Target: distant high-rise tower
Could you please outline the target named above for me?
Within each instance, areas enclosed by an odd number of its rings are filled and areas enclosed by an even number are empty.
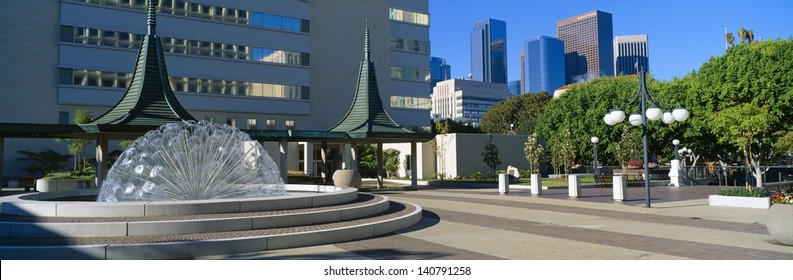
[[[547,36],[537,36],[524,41],[524,64],[525,72],[524,76],[526,92],[534,93],[545,92],[552,94],[558,88],[565,84],[565,44],[559,39]]]
[[[434,57],[430,57],[430,74],[431,86],[434,87],[438,82],[446,80],[451,79],[451,74],[450,65],[446,64],[446,60],[444,58]]]
[[[621,74],[629,75],[638,73],[638,69],[644,69],[644,71],[649,71],[649,63],[648,38],[646,34],[644,35],[635,35],[617,36],[613,39],[614,53],[614,73],[618,75]]]
[[[520,93],[522,94],[527,92],[526,90],[525,69],[525,54],[524,50],[521,50],[520,53]]]
[[[507,84],[507,57],[506,46],[507,42],[506,35],[506,22],[495,19],[485,19],[477,21],[471,34],[471,71],[474,80],[486,82]]]
[[[565,54],[565,80],[566,84],[588,80],[594,77],[604,75],[613,76],[613,37],[612,14],[601,11],[595,10],[557,22],[557,37],[564,42]]]

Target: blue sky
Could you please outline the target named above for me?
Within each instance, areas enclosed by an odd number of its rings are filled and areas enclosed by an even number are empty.
[[[430,0],[430,35],[432,55],[446,59],[452,70],[452,78],[465,77],[470,71],[470,33],[477,20],[487,18],[499,19],[507,22],[507,43],[509,80],[519,80],[519,54],[524,40],[532,36],[543,35],[556,37],[556,21],[594,10],[601,10],[612,14],[614,35],[648,34],[651,72],[656,79],[667,80],[684,75],[698,68],[711,57],[723,55],[725,50],[724,25],[734,34],[738,43],[738,29],[743,27],[754,31],[755,40],[776,38],[789,39],[793,34],[793,1],[785,0],[763,1],[735,1],[697,0],[645,1],[525,0]]]

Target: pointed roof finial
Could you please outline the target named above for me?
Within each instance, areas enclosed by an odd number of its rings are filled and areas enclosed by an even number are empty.
[[[365,58],[368,60],[370,56],[371,47],[370,46],[370,41],[368,25],[368,19],[366,20],[365,39],[365,45],[364,49],[365,53]]]
[[[148,11],[148,18],[147,22],[148,28],[148,34],[153,35],[157,34],[156,33],[156,0],[149,0]]]

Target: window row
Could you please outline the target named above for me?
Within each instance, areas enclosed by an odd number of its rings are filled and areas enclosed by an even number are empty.
[[[310,91],[308,86],[301,86],[224,80],[180,77],[173,77],[169,77],[171,87],[174,92],[199,93],[274,98],[310,100]],[[68,84],[82,86],[88,86],[122,88],[127,88],[132,81],[132,73],[78,69],[60,68],[60,80],[61,84]],[[63,76],[72,75],[71,79]]]
[[[390,77],[394,79],[429,82],[430,80],[430,71],[428,70],[392,66],[391,69]]]
[[[430,42],[409,39],[399,38],[391,38],[390,40],[391,48],[393,49],[404,50],[423,53],[430,54]]]
[[[165,52],[233,59],[247,60],[281,64],[310,66],[310,57],[308,53],[252,47],[242,45],[181,39],[166,37],[161,37],[162,45]],[[82,44],[124,48],[139,48],[144,35],[125,32],[112,31],[89,28],[65,26],[61,26],[61,41]]]
[[[310,32],[308,20],[291,17],[261,13],[243,10],[197,3],[192,3],[180,0],[160,0],[158,4],[160,14],[161,13],[227,22],[241,24],[253,25],[273,29],[306,33]],[[147,10],[147,1],[143,0],[80,0],[89,3],[119,7]]]
[[[390,96],[390,106],[393,108],[400,108],[421,109],[431,109],[431,99],[429,98],[414,97],[402,96]]]
[[[421,25],[429,26],[429,15],[427,14],[416,12],[403,10],[395,8],[389,8],[389,16],[391,20],[399,21],[404,22]]]

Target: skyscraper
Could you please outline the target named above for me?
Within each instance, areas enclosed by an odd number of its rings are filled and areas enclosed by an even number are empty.
[[[569,84],[586,80],[603,75],[614,76],[613,57],[613,37],[612,14],[601,11],[595,10],[557,22],[557,37],[564,42],[565,54],[565,83]]]
[[[645,71],[649,71],[648,37],[645,33],[644,35],[633,35],[617,36],[613,39],[614,49],[614,73],[618,75],[621,74],[629,75],[638,73],[638,69],[644,69]]]
[[[451,75],[450,65],[446,64],[446,60],[444,58],[434,57],[430,57],[430,72],[431,88],[435,86],[438,82],[450,79]]]
[[[484,19],[477,21],[471,34],[471,71],[474,80],[486,82],[507,84],[507,54],[506,46],[507,42],[506,35],[506,22],[495,19]]]
[[[525,68],[524,78],[526,85],[524,86],[526,91],[532,93],[546,92],[552,94],[558,88],[565,84],[565,67],[564,42],[556,38],[545,36],[538,36],[528,39],[524,43],[524,63],[523,68]]]

